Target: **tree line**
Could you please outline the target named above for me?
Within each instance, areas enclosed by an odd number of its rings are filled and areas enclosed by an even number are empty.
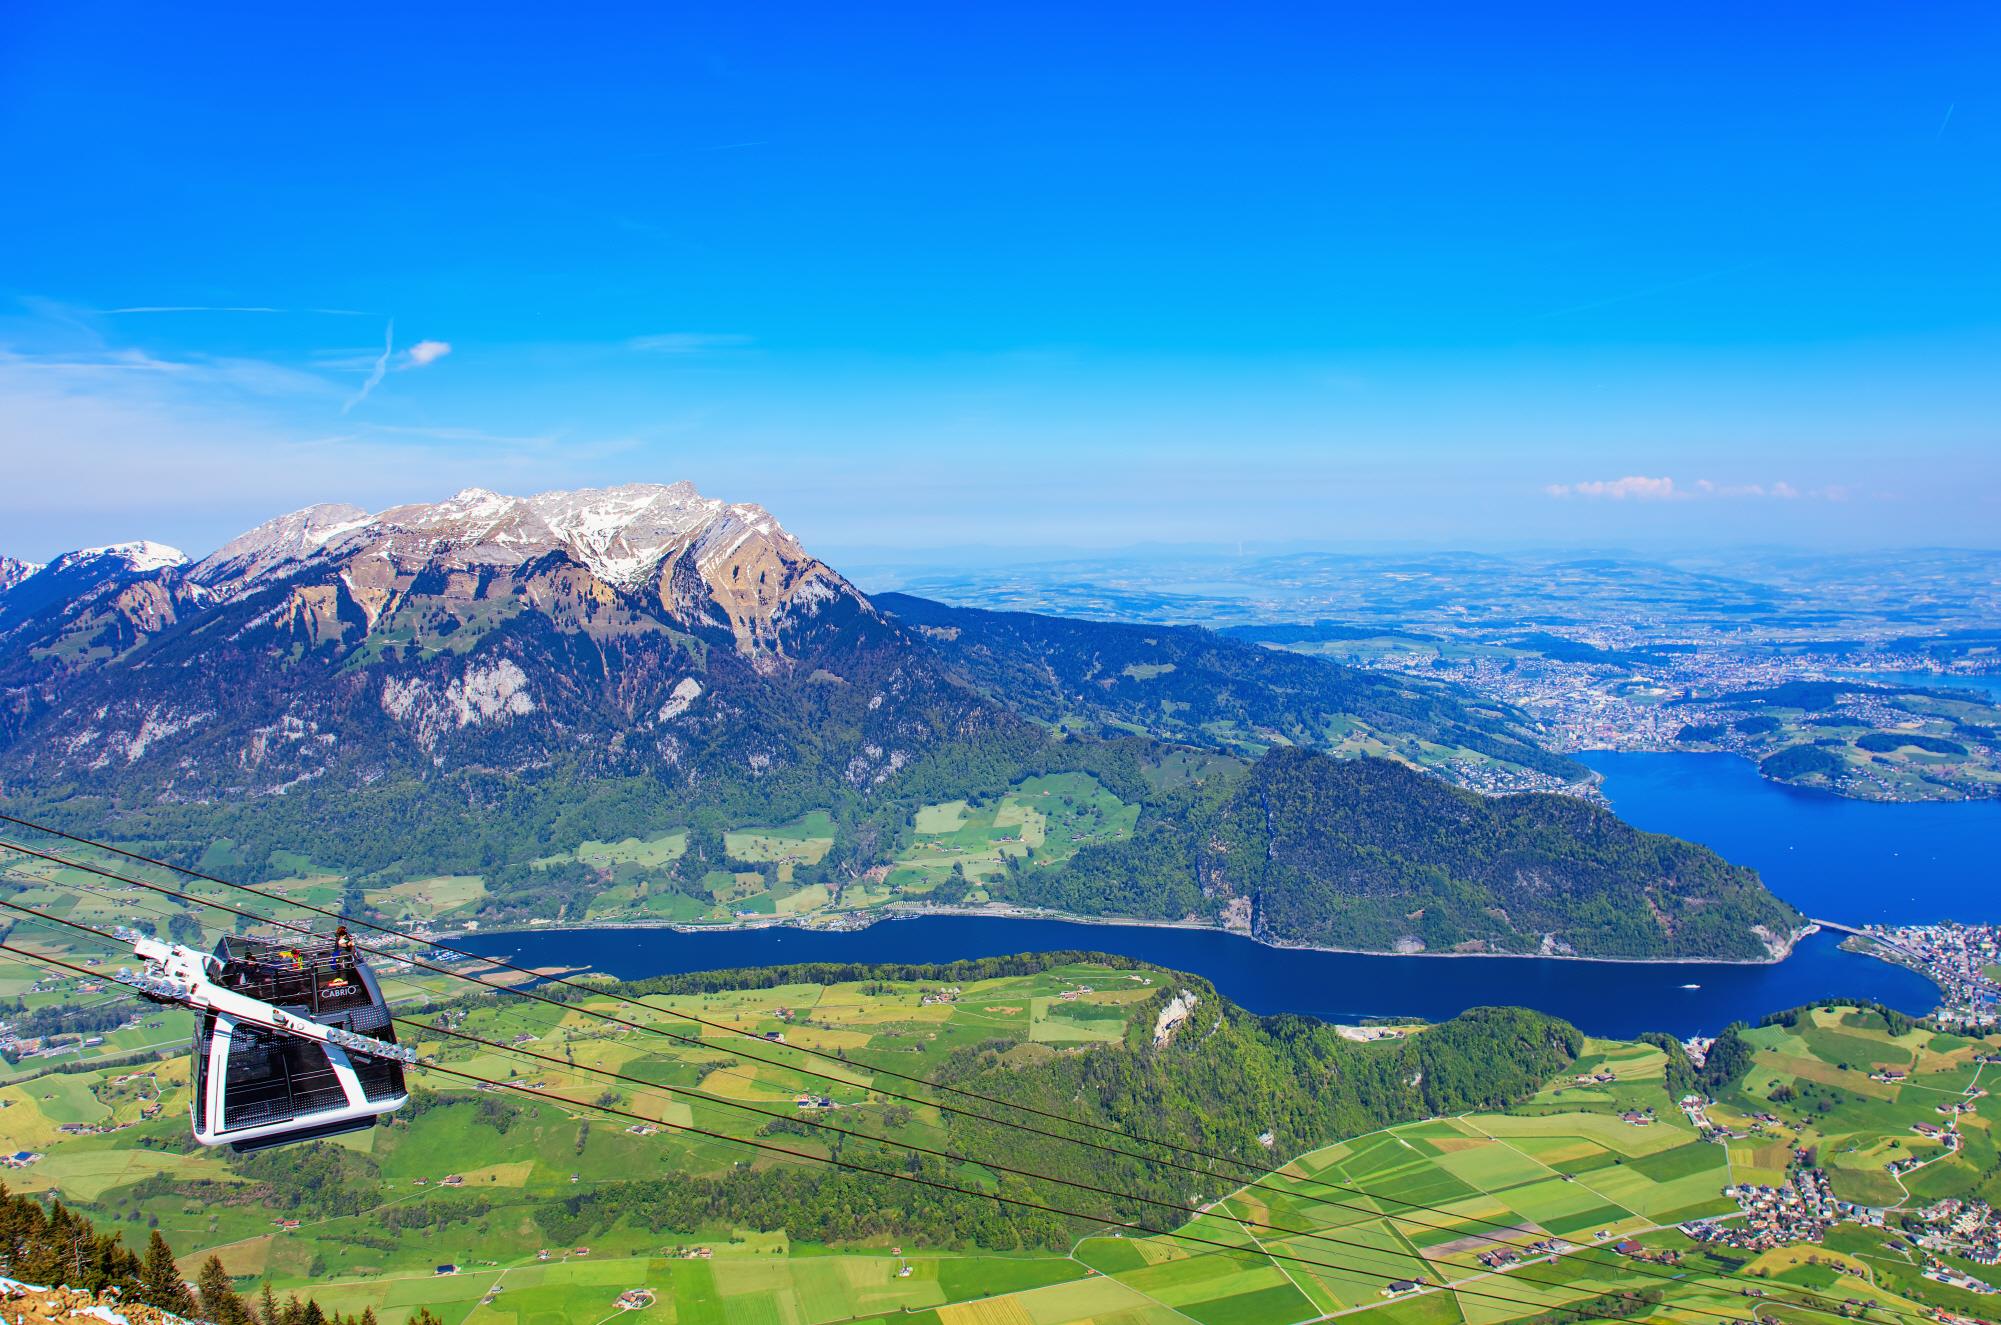
[[[257,1300],[242,1296],[217,1256],[206,1257],[192,1284],[186,1280],[167,1241],[154,1229],[142,1254],[125,1247],[121,1234],[99,1232],[90,1220],[55,1200],[47,1208],[30,1196],[12,1193],[0,1182],[0,1274],[24,1283],[67,1287],[96,1294],[114,1291],[122,1300],[138,1302],[190,1320],[204,1320],[219,1325],[379,1325],[371,1307],[356,1316],[327,1311],[314,1299],[301,1300],[295,1293],[279,1300],[267,1280]],[[406,1325],[441,1325],[435,1316],[425,1309],[409,1317]]]

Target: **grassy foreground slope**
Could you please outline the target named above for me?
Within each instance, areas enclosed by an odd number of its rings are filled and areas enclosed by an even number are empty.
[[[918,1325],[1295,1325],[1344,1311],[1391,1325],[1486,1325],[1560,1310],[1689,1321],[1691,1309],[1743,1315],[1742,1287],[1761,1287],[1760,1316],[1801,1325],[1825,1317],[1789,1303],[1801,1288],[1853,1300],[1866,1320],[1932,1303],[1977,1312],[1968,1294],[1919,1278],[1924,1262],[1888,1228],[1837,1227],[1826,1246],[1753,1254],[1699,1247],[1674,1225],[1732,1211],[1726,1184],[1779,1179],[1793,1135],[1705,1141],[1674,1105],[1690,1084],[1686,1060],[1655,1045],[1592,1040],[1535,1013],[1494,1008],[1366,1044],[1307,1019],[1253,1017],[1184,975],[1086,954],[1049,954],[939,967],[800,967],[673,977],[623,987],[650,1010],[624,1013],[691,1042],[606,1027],[595,995],[562,1009],[461,1002],[447,1012],[462,1030],[549,1056],[551,1063],[428,1036],[423,1051],[457,1070],[527,1083],[575,1102],[530,1100],[433,1075],[397,1122],[351,1138],[250,1157],[192,1153],[185,1140],[186,1063],[180,1060],[17,1078],[0,1090],[8,1139],[42,1156],[10,1176],[16,1189],[56,1196],[136,1241],[157,1226],[192,1269],[214,1253],[246,1292],[307,1290],[329,1311],[373,1310],[388,1325],[428,1308],[450,1325],[590,1325],[616,1314],[621,1293],[645,1291],[633,1314],[649,1325],[826,1324],[875,1317]],[[1825,1163],[1860,1170],[1899,1137],[1932,1091],[1963,1086],[1995,1043],[1957,1040],[1833,1008],[1749,1032],[1713,1114],[1749,1125],[1752,1104],[1817,1119]],[[934,1092],[877,1074],[872,1064],[1247,1161],[1170,1169],[944,1113]],[[1020,1210],[677,1132],[688,1124],[790,1150],[900,1168],[951,1185],[1079,1209],[1087,1219]],[[1886,1101],[1850,1088],[1861,1064],[1897,1061],[1909,1055],[1909,1099]],[[1492,1240],[1562,1239],[1568,1251],[1502,1272],[1479,1262]],[[1970,1140],[1955,1191],[1993,1182],[1993,1152]],[[965,1154],[965,1161],[925,1159],[813,1123]],[[1824,1078],[1844,1082],[1839,1095],[1769,1102],[1777,1086]],[[1127,1192],[1116,1198],[1000,1173],[996,1163]],[[1198,1001],[1170,1038],[1155,1042],[1160,1010],[1185,990]],[[1123,1219],[1206,1238],[1222,1247],[1107,1227]],[[443,991],[394,976],[391,993],[433,1003]],[[1388,1282],[1424,1277],[1431,1288],[1387,1298]],[[660,1086],[608,1082],[579,1068],[607,1068]],[[1613,1253],[1628,1238],[1672,1268]],[[806,1045],[840,1055],[838,1065],[807,1059]],[[1190,1206],[1185,1220],[1137,1197]],[[652,1119],[606,1118],[593,1103]]]
[[[268,1277],[281,1293],[306,1284],[329,1311],[374,1307],[386,1321],[420,1304],[456,1319],[598,1320],[621,1290],[649,1285],[689,1303],[722,1290],[758,1295],[780,1319],[833,1320],[899,1305],[921,1306],[1090,1276],[1069,1249],[1108,1218],[1173,1228],[1179,1207],[1226,1196],[1245,1169],[1193,1158],[1194,1173],[1088,1148],[1018,1130],[941,1111],[930,1088],[873,1076],[869,1062],[935,1078],[1009,1102],[980,1112],[1016,1119],[1023,1104],[1258,1162],[1401,1119],[1501,1104],[1530,1094],[1580,1043],[1574,1029],[1531,1012],[1486,1009],[1409,1037],[1359,1045],[1319,1022],[1255,1017],[1223,1002],[1206,984],[1161,970],[1082,954],[1052,954],[943,967],[758,970],[629,986],[654,1012],[633,1014],[689,1042],[611,1029],[579,1008],[461,1004],[450,1013],[459,1029],[548,1056],[543,1062],[433,1036],[423,1052],[456,1070],[534,1083],[575,1103],[527,1099],[433,1074],[395,1124],[341,1140],[246,1157],[195,1151],[186,1140],[187,1065],[183,1057],[37,1077],[21,1074],[0,1091],[9,1142],[41,1156],[12,1176],[16,1189],[56,1194],[101,1222],[161,1230],[192,1270],[211,1251],[251,1290]],[[829,1154],[970,1189],[969,1196],[825,1168],[805,1157]],[[1196,996],[1195,1013],[1157,1044],[1159,1013],[1184,990]],[[976,1193],[996,1191],[1081,1212],[1083,1219],[1000,1206]],[[1110,1188],[1111,1196],[990,1169],[981,1160]],[[794,1156],[676,1132],[687,1124],[797,1152]],[[431,1003],[439,993],[391,974],[391,994]],[[659,1083],[658,1089],[591,1076],[587,1066]],[[847,1065],[815,1063],[802,1045],[845,1054]],[[967,1157],[913,1158],[899,1140]],[[643,1116],[649,1124],[592,1112],[593,1102]],[[730,1030],[696,1027],[673,1012],[691,1012]]]

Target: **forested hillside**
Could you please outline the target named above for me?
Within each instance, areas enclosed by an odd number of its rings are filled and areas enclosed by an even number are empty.
[[[1043,721],[1134,731],[1157,738],[1255,755],[1279,743],[1374,754],[1392,750],[1419,763],[1469,755],[1570,780],[1584,777],[1582,767],[1535,744],[1523,714],[1453,687],[1394,673],[1368,671],[1249,643],[1199,627],[1172,627],[962,608],[891,592],[874,598],[881,610],[922,632],[945,657],[988,693]]]
[[[1634,829],[1603,808],[1572,797],[1534,794],[1489,798],[1461,791],[1386,759],[1339,760],[1291,748],[1267,754],[1246,772],[1163,800],[1161,813],[1142,819],[1131,841],[1083,851],[1061,872],[1014,871],[1005,884],[1008,898],[1071,910],[1233,916],[1265,940],[1379,950],[1530,952],[1632,957],[1708,956],[1758,959],[1802,918],[1763,888],[1756,875],[1692,843]]]

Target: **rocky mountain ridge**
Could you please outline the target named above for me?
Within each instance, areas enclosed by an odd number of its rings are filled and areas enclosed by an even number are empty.
[[[799,741],[768,724],[820,723],[822,731],[870,732],[838,761],[863,783],[907,762],[929,732],[900,731],[891,699],[920,691],[960,713],[985,701],[950,691],[933,665],[837,573],[814,558],[760,506],[709,499],[682,482],[513,497],[470,488],[441,503],[401,505],[374,515],[331,503],[293,512],[250,530],[196,563],[149,543],[64,555],[0,593],[0,778],[17,786],[68,776],[195,797],[277,793],[340,769],[362,781],[407,762],[524,771],[570,753],[601,768],[673,770],[705,745],[730,743],[741,773],[760,775],[797,760]]]
[[[364,635],[393,624],[398,606],[412,593],[459,600],[490,596],[497,579],[517,589],[543,577],[546,609],[564,594],[545,581],[554,568],[582,569],[594,586],[566,585],[580,599],[607,605],[622,597],[649,598],[675,620],[724,622],[745,653],[782,651],[782,615],[838,598],[863,601],[841,577],[816,560],[762,507],[707,498],[684,482],[545,492],[524,499],[470,487],[441,502],[403,504],[375,514],[339,502],[310,506],[258,525],[195,563],[166,545],[140,541],[68,553],[41,567],[15,562],[0,584],[0,637],[16,632],[26,618],[62,603],[81,629],[99,628],[107,611],[145,637],[178,620],[185,606],[238,602],[283,581],[292,591],[269,611],[316,643],[348,633],[355,617]],[[113,590],[143,577],[158,585],[135,615]],[[599,629],[598,612],[583,608],[584,629]],[[602,630],[630,623],[607,613]]]
[[[510,496],[478,488],[373,513],[339,502],[307,506],[254,527],[198,560],[145,541],[66,554],[0,591],[0,792],[66,783],[197,800],[285,794],[312,783],[367,785],[402,771],[479,768],[513,776],[578,760],[589,777],[643,775],[684,783],[721,776],[766,786],[788,772],[857,788],[880,786],[939,743],[976,730],[1096,727],[1254,755],[1269,744],[1328,744],[1332,732],[1361,749],[1483,748],[1521,768],[1562,776],[1566,765],[1538,749],[1512,714],[1476,711],[1435,685],[1378,678],[1186,630],[968,612],[895,596],[887,613],[808,551],[761,506],[709,498],[684,481]]]
[[[761,538],[798,545],[761,506],[706,498],[685,481],[668,485],[632,484],[612,488],[550,491],[523,498],[470,487],[441,502],[404,504],[373,514],[347,504],[320,504],[287,514],[238,536],[196,565],[189,577],[227,597],[316,558],[380,557],[401,568],[432,564],[454,569],[514,567],[559,550],[610,584],[633,585],[644,579],[684,540],[699,539],[710,556],[728,556],[733,539]]]

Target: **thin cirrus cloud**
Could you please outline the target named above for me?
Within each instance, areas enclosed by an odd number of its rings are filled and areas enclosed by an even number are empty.
[[[384,348],[379,356],[374,359],[368,375],[359,389],[342,407],[342,413],[346,414],[365,400],[384,379],[394,350],[393,318],[386,327]]]
[[[1552,498],[1644,502],[1665,502],[1710,499],[1765,499],[1787,501],[1810,498],[1834,501],[1845,500],[1849,493],[1847,488],[1834,484],[1806,492],[1783,480],[1768,484],[1754,483],[1724,483],[1703,479],[1684,485],[1667,476],[1630,475],[1614,479],[1547,484],[1543,491]]]
[[[752,343],[752,338],[746,335],[727,333],[674,332],[645,335],[631,338],[626,342],[627,348],[644,353],[670,355],[693,355],[746,347]]]
[[[116,315],[198,314],[270,314],[279,315],[296,313],[335,316],[365,316],[362,310],[318,307],[294,309],[268,306],[161,305],[146,305],[113,308],[102,310],[105,314]]]

